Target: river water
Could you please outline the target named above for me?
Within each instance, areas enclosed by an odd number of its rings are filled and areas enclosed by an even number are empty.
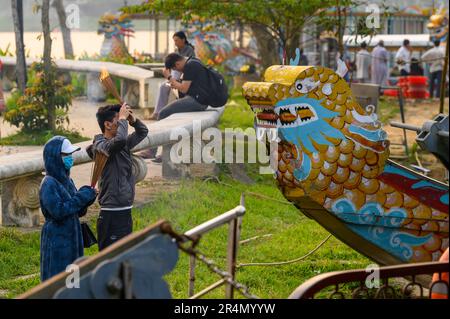
[[[90,56],[95,54],[99,54],[104,37],[103,35],[98,35],[97,32],[89,31],[72,31],[71,36],[75,56],[80,57],[86,53]],[[134,37],[130,37],[126,42],[129,46],[129,52],[148,53],[154,55],[155,51],[155,31],[136,31]],[[24,40],[26,53],[31,57],[37,57],[42,56],[43,48],[43,39],[39,39],[40,32],[24,32]],[[170,54],[174,49],[174,45],[171,37],[174,31],[169,31],[169,39],[167,39],[167,31],[159,31],[159,52],[163,54],[167,50]],[[55,58],[63,58],[64,54],[62,36],[61,32],[52,32],[52,56]],[[10,50],[15,56],[15,37],[14,32],[0,32],[0,49],[5,50],[10,43]]]

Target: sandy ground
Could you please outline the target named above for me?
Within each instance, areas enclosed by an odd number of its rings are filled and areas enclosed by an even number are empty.
[[[415,100],[408,100],[405,101],[405,123],[416,126],[421,128],[424,122],[428,120],[432,120],[439,112],[439,99]],[[424,168],[432,170],[428,175],[428,176],[444,182],[448,182],[448,174],[446,169],[434,155],[417,147],[418,152],[417,157]],[[394,157],[405,156],[405,151],[403,146],[393,145],[392,144],[403,142],[403,130],[399,128],[393,127],[388,123],[384,123],[384,128],[388,135],[391,142],[391,156]],[[407,136],[407,141],[410,153],[415,142],[417,135],[415,131],[406,130]],[[412,163],[406,163],[399,159],[394,159],[397,161],[406,166],[411,168],[410,164],[418,165],[420,166],[415,156],[412,156],[414,159]],[[449,114],[449,99],[447,98],[444,105],[444,114]],[[401,122],[401,117],[399,112],[391,121]],[[399,107],[395,100],[392,100],[393,107]]]
[[[439,100],[435,99],[431,100],[427,99],[428,100],[405,100],[405,122],[411,125],[421,127],[425,120],[430,120],[439,113]],[[384,128],[388,134],[389,137],[392,142],[397,143],[401,142],[403,138],[403,133],[401,129],[390,126],[389,123],[384,123]],[[407,131],[407,135],[408,145],[412,145],[414,142],[417,135],[414,131]],[[446,99],[444,110],[444,114],[449,114],[449,100]],[[400,112],[390,121],[401,122]],[[397,101],[393,99],[393,106],[399,108],[398,103],[394,104]]]

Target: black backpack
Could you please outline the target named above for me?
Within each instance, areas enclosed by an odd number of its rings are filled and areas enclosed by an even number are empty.
[[[206,66],[197,59],[192,58],[191,61],[195,61],[201,64],[205,69],[207,73],[209,85],[210,86],[208,91],[199,92],[196,95],[197,100],[201,103],[205,105],[209,105],[213,107],[221,107],[225,105],[229,97],[228,90],[224,77],[216,70],[210,66]]]

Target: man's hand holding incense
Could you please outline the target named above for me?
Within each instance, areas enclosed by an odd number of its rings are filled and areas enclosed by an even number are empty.
[[[130,113],[127,119],[130,125],[134,124],[136,121],[136,117],[131,109],[132,108],[128,105],[127,105],[129,112]]]
[[[129,116],[130,116],[130,112],[129,107],[125,102],[120,109],[119,114],[119,120],[123,119],[128,120]]]

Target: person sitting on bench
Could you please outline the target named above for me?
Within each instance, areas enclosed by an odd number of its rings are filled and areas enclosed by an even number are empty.
[[[200,60],[193,58],[184,57],[177,53],[170,53],[165,60],[165,67],[168,69],[177,71],[183,74],[183,80],[181,81],[171,77],[171,75],[168,75],[167,79],[173,89],[177,89],[179,93],[182,97],[164,107],[160,112],[158,118],[160,120],[165,118],[175,113],[184,112],[193,112],[206,110],[207,106],[199,101],[199,97],[204,92],[208,92],[209,88],[208,75],[207,70]]]
[[[198,99],[210,90],[208,74],[207,68],[203,65],[201,61],[195,58],[188,58],[176,53],[170,53],[165,59],[165,66],[167,70],[174,70],[183,74],[183,80],[178,80],[172,77],[170,73],[165,73],[166,78],[169,83],[171,88],[178,90],[180,98],[165,106],[158,114],[158,120],[163,119],[175,113],[188,112],[196,112],[206,110],[208,106],[198,101]],[[154,158],[153,162],[161,163],[162,161],[160,156],[156,156],[157,148],[151,148],[138,154],[144,158]]]
[[[186,35],[183,31],[177,31],[173,36],[173,40],[176,48],[175,52],[185,57],[195,57],[195,53],[194,48],[188,41]],[[153,113],[149,119],[152,120],[156,120],[161,109],[168,104],[169,97],[171,89],[170,82],[164,81],[159,88],[159,93],[157,98],[157,102]],[[169,75],[173,78],[179,80],[181,76],[181,73],[175,70],[168,70],[166,67],[163,71],[164,76],[166,79]]]

